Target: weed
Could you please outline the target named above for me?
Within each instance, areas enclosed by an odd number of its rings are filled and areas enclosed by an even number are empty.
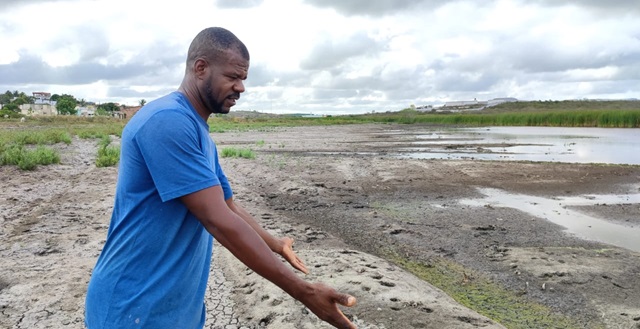
[[[455,262],[444,259],[435,259],[426,264],[406,259],[392,252],[386,252],[392,260],[420,278],[441,289],[461,304],[474,310],[498,322],[508,328],[516,329],[535,328],[584,328],[584,324],[579,323],[573,319],[554,312],[546,306],[526,299],[518,294],[510,291]],[[602,328],[600,324],[594,324],[589,328]]]
[[[16,165],[23,170],[34,170],[39,165],[46,165],[60,162],[60,156],[56,151],[43,146],[39,146],[34,149],[28,149],[22,145],[14,144],[9,146],[2,146],[0,149],[0,165]]]
[[[118,163],[120,155],[120,148],[115,146],[110,146],[111,141],[111,137],[104,135],[101,139],[99,145],[98,152],[96,160],[96,167],[105,167],[114,166]]]
[[[255,157],[255,152],[250,149],[238,148],[223,148],[221,151],[221,156],[224,157],[230,157],[241,158],[254,159]]]

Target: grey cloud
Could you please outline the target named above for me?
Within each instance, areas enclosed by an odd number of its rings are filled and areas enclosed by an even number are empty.
[[[301,62],[301,68],[309,70],[321,70],[334,68],[352,57],[365,56],[374,56],[386,47],[385,44],[377,42],[371,38],[364,32],[360,32],[349,37],[349,39],[336,42],[329,40],[316,44],[308,57]]]
[[[637,1],[629,0],[607,0],[605,1],[601,0],[532,0],[525,3],[538,3],[544,6],[557,6],[572,5],[589,9],[594,10],[602,14],[611,13],[611,14],[633,12],[640,13],[640,6]]]
[[[173,53],[164,46],[156,46],[147,49],[132,61],[121,65],[107,65],[94,61],[84,61],[72,65],[60,67],[53,67],[49,65],[36,55],[25,53],[20,53],[20,59],[14,63],[0,65],[0,83],[11,84],[58,84],[65,85],[93,83],[100,80],[115,81],[130,79],[137,80],[141,82],[150,81],[154,79],[162,81],[171,71],[175,71],[181,66],[184,59],[180,56],[168,55]],[[162,57],[153,58],[159,54],[167,54]]]
[[[341,0],[303,0],[308,4],[322,8],[333,8],[344,15],[383,16],[409,10],[415,8],[438,7],[449,2],[456,2],[449,0],[396,0],[392,1],[386,0],[351,0],[347,1]]]
[[[262,4],[264,0],[219,0],[215,1],[216,5],[220,8],[226,9],[245,8],[249,8],[256,7]]]
[[[1,1],[0,2],[0,9],[7,9],[7,8],[23,6],[33,4],[42,3],[53,2],[66,1],[64,0],[3,0]]]
[[[361,94],[356,90],[352,89],[318,89],[320,88],[314,90],[313,95],[313,99],[320,100],[333,100],[341,98],[348,98],[361,97],[365,96]]]
[[[454,91],[459,92],[485,92],[489,90],[500,81],[501,77],[491,72],[484,72],[473,74],[466,74],[463,72],[448,71],[439,73],[434,81],[436,90],[450,92]]]
[[[104,58],[108,55],[110,47],[107,36],[104,30],[96,27],[88,26],[84,27],[84,26],[66,30],[56,36],[46,41],[49,48],[58,48],[73,47],[79,50],[80,54],[79,61],[88,61],[100,58]]]
[[[65,67],[52,67],[47,64],[40,58],[36,56],[23,55],[18,62],[10,64],[0,65],[0,83],[15,84],[60,84],[64,85],[79,84],[86,84],[101,80],[116,80],[130,77],[144,73],[143,67],[137,65],[131,64],[114,67],[109,67],[105,65],[96,63],[81,63]]]
[[[309,4],[321,8],[333,8],[340,13],[349,16],[355,15],[370,16],[382,16],[389,15],[414,9],[434,9],[439,7],[448,3],[463,2],[465,0],[397,0],[393,1],[385,0],[352,0],[348,1],[340,0],[303,0]],[[610,13],[615,14],[631,12],[640,13],[640,7],[636,1],[622,0],[609,0],[605,1],[599,0],[535,0],[531,1],[520,1],[526,4],[538,3],[543,6],[557,6],[572,5],[596,11],[603,14]],[[482,3],[483,6],[498,1],[493,0]]]
[[[119,86],[110,87],[107,93],[107,97],[131,98],[135,98],[144,99],[148,101],[155,99],[172,92],[176,90],[178,86],[171,88],[173,87],[162,88],[158,90],[152,91],[139,92],[134,90],[129,87]]]
[[[526,72],[547,72],[562,71],[574,69],[593,69],[611,66],[623,66],[637,63],[640,59],[640,51],[630,52],[627,51],[618,53],[612,52],[605,47],[593,49],[592,51],[580,52],[574,52],[570,49],[563,49],[540,43],[526,43],[524,44],[513,44],[509,46],[511,51],[496,55],[505,63],[511,63],[512,69],[522,70]]]

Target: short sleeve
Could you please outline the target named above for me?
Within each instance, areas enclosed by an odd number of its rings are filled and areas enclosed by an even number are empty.
[[[168,201],[216,185],[220,185],[217,173],[213,167],[210,151],[201,141],[199,124],[188,116],[178,111],[164,110],[152,115],[137,132],[134,138],[158,192],[163,202]]]

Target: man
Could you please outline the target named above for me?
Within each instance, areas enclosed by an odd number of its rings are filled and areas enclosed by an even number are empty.
[[[185,76],[179,90],[147,104],[129,121],[122,134],[121,155],[114,207],[106,242],[92,274],[87,293],[85,323],[89,329],[118,328],[202,328],[205,321],[204,295],[207,283],[212,249],[212,236],[252,270],[269,280],[300,301],[320,318],[339,328],[356,328],[339,310],[338,304],[349,306],[355,305],[355,298],[319,283],[313,284],[304,281],[273,254],[279,254],[298,270],[307,274],[307,268],[292,250],[293,240],[289,238],[277,239],[260,227],[250,214],[234,201],[230,185],[218,162],[217,149],[209,135],[208,118],[211,113],[228,113],[243,92],[249,66],[249,54],[243,43],[232,33],[222,28],[209,28],[200,32],[193,40],[188,51]]]

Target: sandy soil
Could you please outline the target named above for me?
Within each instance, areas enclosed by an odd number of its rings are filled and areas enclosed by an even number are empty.
[[[213,134],[219,147],[250,147],[256,151],[257,159],[222,159],[239,201],[272,232],[296,238],[296,248],[312,270],[308,280],[326,282],[359,298],[357,305],[344,311],[361,328],[502,328],[497,323],[461,305],[435,287],[393,264],[387,257],[391,254],[426,264],[438,258],[463,266],[474,274],[460,279],[460,285],[479,276],[572,318],[585,327],[640,328],[640,253],[583,239],[566,233],[563,227],[511,207],[472,207],[458,203],[461,199],[480,198],[480,186],[549,198],[588,194],[639,193],[640,167],[511,162],[495,162],[399,159],[391,156],[395,147],[410,142],[411,130],[426,127],[377,125],[352,126],[277,129],[273,131]],[[60,146],[63,164],[38,168],[32,172],[23,172],[13,167],[0,167],[0,328],[82,328],[84,295],[90,272],[106,236],[117,172],[116,168],[96,168],[93,164],[97,143],[75,139],[70,146]],[[328,328],[296,302],[240,264],[221,247],[216,248],[207,304],[210,310],[206,328]],[[613,206],[597,205],[572,209],[627,225],[639,225],[640,207],[636,203]]]

